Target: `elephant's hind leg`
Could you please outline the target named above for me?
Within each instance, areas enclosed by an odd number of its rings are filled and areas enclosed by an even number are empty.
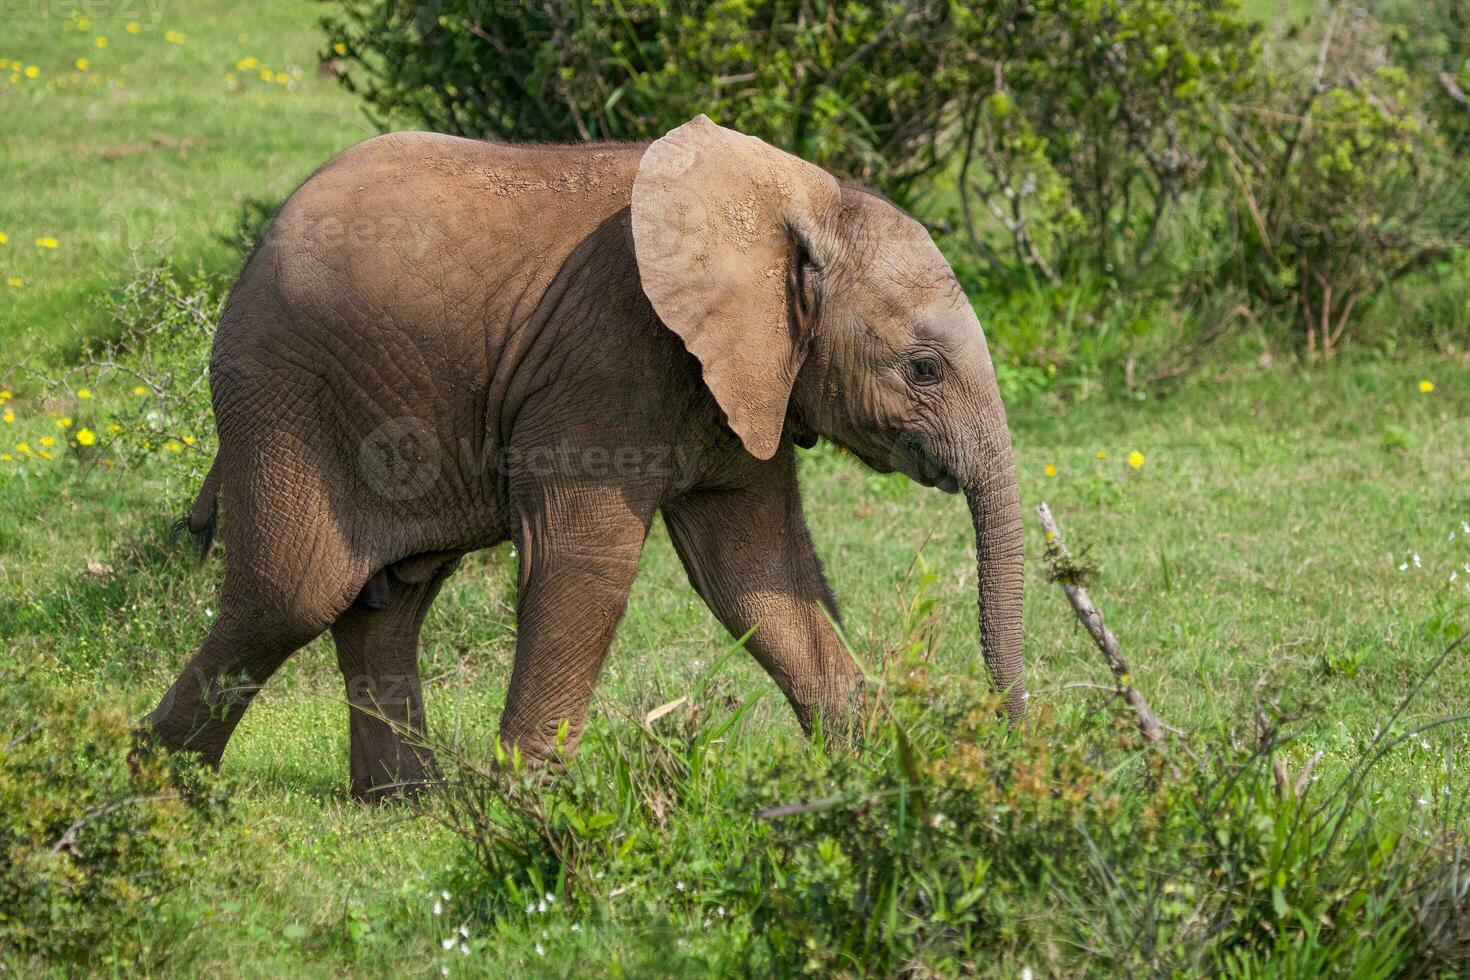
[[[286,447],[270,456],[270,467],[260,465],[226,476],[224,532],[227,568],[220,596],[220,614],[200,648],[146,720],[154,738],[167,749],[197,752],[208,764],[217,765],[239,720],[256,693],[291,654],[327,630],[360,589],[370,569],[359,568],[312,474]]]
[[[251,609],[223,600],[220,618],[214,623],[198,652],[165,694],[146,722],[154,738],[169,750],[197,752],[206,764],[217,766],[230,737],[253,697],[286,658],[325,630],[325,622],[314,621],[277,610]]]
[[[405,582],[389,574],[382,608],[374,608],[359,601],[341,615],[332,627],[339,665],[344,679],[349,707],[351,793],[355,799],[372,802],[411,791],[433,777],[434,765],[431,752],[422,743],[424,720],[418,660],[419,635],[424,617],[455,563],[449,562],[439,567],[425,582]]]

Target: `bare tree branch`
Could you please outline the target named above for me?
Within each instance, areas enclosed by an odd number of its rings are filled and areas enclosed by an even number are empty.
[[[1139,731],[1148,742],[1157,743],[1164,739],[1164,727],[1152,711],[1143,695],[1132,685],[1131,671],[1123,655],[1116,636],[1105,625],[1102,614],[1095,606],[1083,585],[1060,575],[1058,581],[1078,618],[1105,657],[1116,682],[1115,690],[1134,712]],[[1054,568],[1058,561],[1069,557],[1058,526],[1046,503],[1042,502],[1036,509],[1046,536],[1048,558]]]

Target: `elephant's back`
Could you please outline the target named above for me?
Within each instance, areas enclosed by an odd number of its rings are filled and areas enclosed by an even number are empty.
[[[284,204],[232,291],[216,336],[211,373],[222,440],[232,431],[285,431],[310,444],[353,446],[389,419],[431,419],[442,445],[477,444],[487,425],[493,432],[502,374],[526,340],[518,335],[571,251],[609,217],[627,208],[642,146],[520,147],[425,133],[400,133],[375,138],[345,150],[319,169]]]
[[[410,131],[377,137],[345,150],[314,173],[283,205],[246,273],[268,278],[278,299],[301,318],[338,322],[353,318],[434,334],[477,313],[487,329],[496,330],[496,314],[538,298],[573,248],[608,217],[628,205],[642,146],[523,147]]]

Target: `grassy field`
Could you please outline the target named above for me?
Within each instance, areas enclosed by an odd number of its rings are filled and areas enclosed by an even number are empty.
[[[114,330],[106,295],[140,259],[213,272],[216,291],[241,260],[229,237],[251,201],[276,201],[329,154],[371,132],[350,98],[315,71],[312,5],[292,0],[243,5],[204,0],[145,15],[9,17],[0,57],[22,65],[17,81],[0,74],[0,112],[21,122],[21,138],[1,141],[0,277],[19,282],[0,291],[0,388],[6,391],[0,446],[0,623],[9,656],[0,683],[70,691],[137,716],[150,708],[208,628],[221,563],[199,567],[167,541],[167,523],[188,506],[213,449],[207,419],[159,438],[156,453],[123,452],[129,426],[145,424],[154,396],[122,371],[65,372],[84,340]],[[1031,401],[1012,408],[1024,503],[1050,502],[1074,549],[1086,547],[1099,568],[1092,589],[1132,661],[1136,679],[1166,723],[1199,734],[1250,730],[1261,697],[1302,715],[1289,754],[1297,763],[1320,751],[1323,780],[1345,772],[1426,668],[1470,619],[1470,364],[1445,360],[1348,362],[1326,369],[1246,369],[1199,378],[1168,400]],[[288,663],[246,716],[224,762],[234,814],[182,888],[169,892],[142,946],[149,972],[268,976],[284,974],[574,972],[595,961],[646,974],[672,971],[675,960],[651,961],[666,939],[634,933],[612,897],[584,920],[559,911],[495,914],[458,893],[466,862],[463,842],[409,809],[362,809],[346,799],[346,713],[330,643],[319,640]],[[980,676],[974,629],[972,537],[962,503],[862,467],[824,446],[802,457],[805,503],[858,656],[875,669],[915,630],[916,613],[935,603],[924,654],[941,676]],[[656,529],[597,697],[585,751],[602,759],[648,709],[690,694],[683,711],[721,720],[755,698],[747,714],[710,751],[733,774],[803,752],[796,725],[764,676],[742,657],[721,661],[731,643],[692,595],[662,528]],[[514,644],[514,558],[504,549],[470,557],[430,614],[422,659],[431,727],[457,744],[484,746],[498,716]],[[1039,562],[1044,546],[1034,522],[1028,525],[1027,645],[1033,708],[1043,715],[1112,708],[1109,695],[1076,684],[1105,682],[1105,669]],[[1464,731],[1448,726],[1409,743],[1375,770],[1370,795],[1383,806],[1462,827]],[[1399,723],[1400,729],[1466,709],[1470,682],[1463,654],[1430,680]],[[682,886],[712,873],[680,851],[623,902],[695,902]],[[732,840],[753,832],[750,814],[728,813],[718,827]],[[461,955],[453,930],[462,918],[476,923]],[[722,911],[713,930],[752,928]]]
[[[373,133],[350,96],[317,71],[319,38],[313,27],[315,10],[300,0],[270,0],[244,6],[207,0],[185,4],[27,2],[6,0],[0,7],[6,29],[0,44],[0,111],[20,128],[0,144],[0,166],[8,176],[0,195],[0,278],[8,283],[0,300],[1,369],[51,348],[74,349],[82,338],[107,327],[94,298],[134,265],[166,257],[178,266],[232,273],[241,259],[230,240],[251,201],[274,205],[331,154]]]

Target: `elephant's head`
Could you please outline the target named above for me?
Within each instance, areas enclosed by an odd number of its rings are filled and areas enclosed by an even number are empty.
[[[761,459],[774,455],[786,426],[826,436],[882,472],[898,470],[925,485],[966,494],[974,525],[977,545],[981,645],[986,662],[1016,724],[1026,717],[1022,651],[1022,529],[1009,432],[983,330],[956,277],[922,225],[887,201],[753,138],[725,129],[700,116],[650,145],[640,163],[632,193],[632,225],[639,275],[653,309],[700,361],[705,382],[748,452]]]

